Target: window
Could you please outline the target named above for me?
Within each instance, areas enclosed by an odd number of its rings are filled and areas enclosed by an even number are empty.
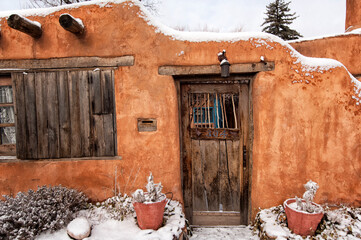
[[[0,75],[0,155],[15,155],[15,145],[16,141],[15,132],[15,123],[14,106],[14,102],[12,85],[11,76],[9,75]]]
[[[238,120],[238,104],[239,98],[238,94],[234,93],[189,93],[190,103],[193,110],[190,114],[190,118],[192,123],[191,126],[193,128],[213,128],[234,129],[239,129]]]
[[[92,157],[115,156],[116,152],[115,141],[116,137],[114,111],[114,88],[113,71],[109,70],[89,71],[74,71],[53,71],[18,73],[12,73],[16,100],[16,140],[16,150],[18,159],[42,159],[65,158]]]

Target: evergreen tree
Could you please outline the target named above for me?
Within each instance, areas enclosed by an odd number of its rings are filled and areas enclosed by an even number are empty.
[[[295,30],[290,28],[289,25],[297,18],[296,13],[289,13],[290,11],[289,5],[292,1],[286,2],[283,0],[276,0],[266,6],[267,10],[266,14],[267,16],[264,22],[261,26],[266,26],[261,30],[264,32],[270,33],[280,37],[284,40],[293,40],[303,36]]]

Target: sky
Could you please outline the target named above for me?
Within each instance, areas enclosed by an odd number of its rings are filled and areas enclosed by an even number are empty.
[[[228,32],[238,30],[255,32],[262,30],[261,24],[263,23],[266,9],[266,5],[274,0],[157,0],[161,3],[158,10],[158,18],[165,24],[171,27],[183,30],[192,30],[190,31],[204,30]],[[292,12],[296,12],[298,17],[290,27],[300,32],[306,38],[340,34],[344,32],[346,4],[346,0],[292,0],[290,6]],[[12,10],[21,8],[27,0],[0,0],[0,11]]]

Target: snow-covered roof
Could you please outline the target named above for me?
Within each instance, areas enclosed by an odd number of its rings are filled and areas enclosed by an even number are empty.
[[[154,16],[137,0],[95,0],[85,2],[49,8],[42,8],[0,12],[0,18],[7,17],[15,13],[24,16],[46,16],[58,11],[65,9],[73,9],[89,5],[96,5],[102,8],[105,7],[111,7],[115,4],[122,4],[129,7],[135,6],[139,7],[141,11],[138,12],[138,16],[144,19],[148,25],[154,27],[156,33],[160,33],[166,36],[168,36],[173,40],[193,42],[227,42],[250,41],[256,47],[265,47],[268,49],[274,49],[269,43],[277,43],[285,47],[286,51],[295,59],[294,64],[301,64],[301,68],[302,72],[317,72],[322,73],[333,68],[342,67],[346,69],[343,64],[338,61],[331,59],[306,57],[295,50],[289,43],[299,41],[306,41],[306,39],[291,41],[287,42],[274,35],[262,32],[246,32],[226,33],[204,32],[189,32],[179,31],[169,27],[162,23]],[[357,102],[357,104],[361,104],[361,83],[350,74],[350,76],[355,87],[356,96],[352,96]],[[361,29],[357,29],[355,30],[341,35],[361,34]]]
[[[301,39],[286,41],[289,43],[295,43],[309,41],[324,39],[336,37],[348,36],[353,35],[360,35],[361,33],[361,28],[359,28],[352,30],[353,31],[337,34],[327,35],[314,37],[306,38],[299,38]]]

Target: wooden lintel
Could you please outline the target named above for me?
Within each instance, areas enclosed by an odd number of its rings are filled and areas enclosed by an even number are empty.
[[[202,65],[200,66],[163,66],[159,67],[158,72],[161,75],[171,75],[175,76],[186,75],[192,75],[219,74],[221,73],[221,69],[219,65]],[[254,73],[264,71],[272,71],[275,65],[274,62],[259,62],[257,63],[241,63],[231,64],[230,69],[230,74],[243,73]]]
[[[27,34],[31,36],[36,39],[41,37],[42,35],[42,30],[41,26],[38,22],[32,21],[20,15],[16,14],[11,14],[7,20],[8,25],[12,28]]]
[[[9,69],[14,71],[20,69],[28,70],[35,69],[51,69],[74,68],[84,68],[111,67],[130,66],[134,66],[134,56],[123,56],[119,57],[108,58],[96,57],[75,57],[63,58],[41,59],[34,59],[12,60],[0,60],[0,69]]]
[[[84,26],[81,20],[77,18],[75,18],[69,14],[62,14],[59,18],[59,22],[62,27],[66,30],[73,33],[78,35],[82,35],[84,32]]]

